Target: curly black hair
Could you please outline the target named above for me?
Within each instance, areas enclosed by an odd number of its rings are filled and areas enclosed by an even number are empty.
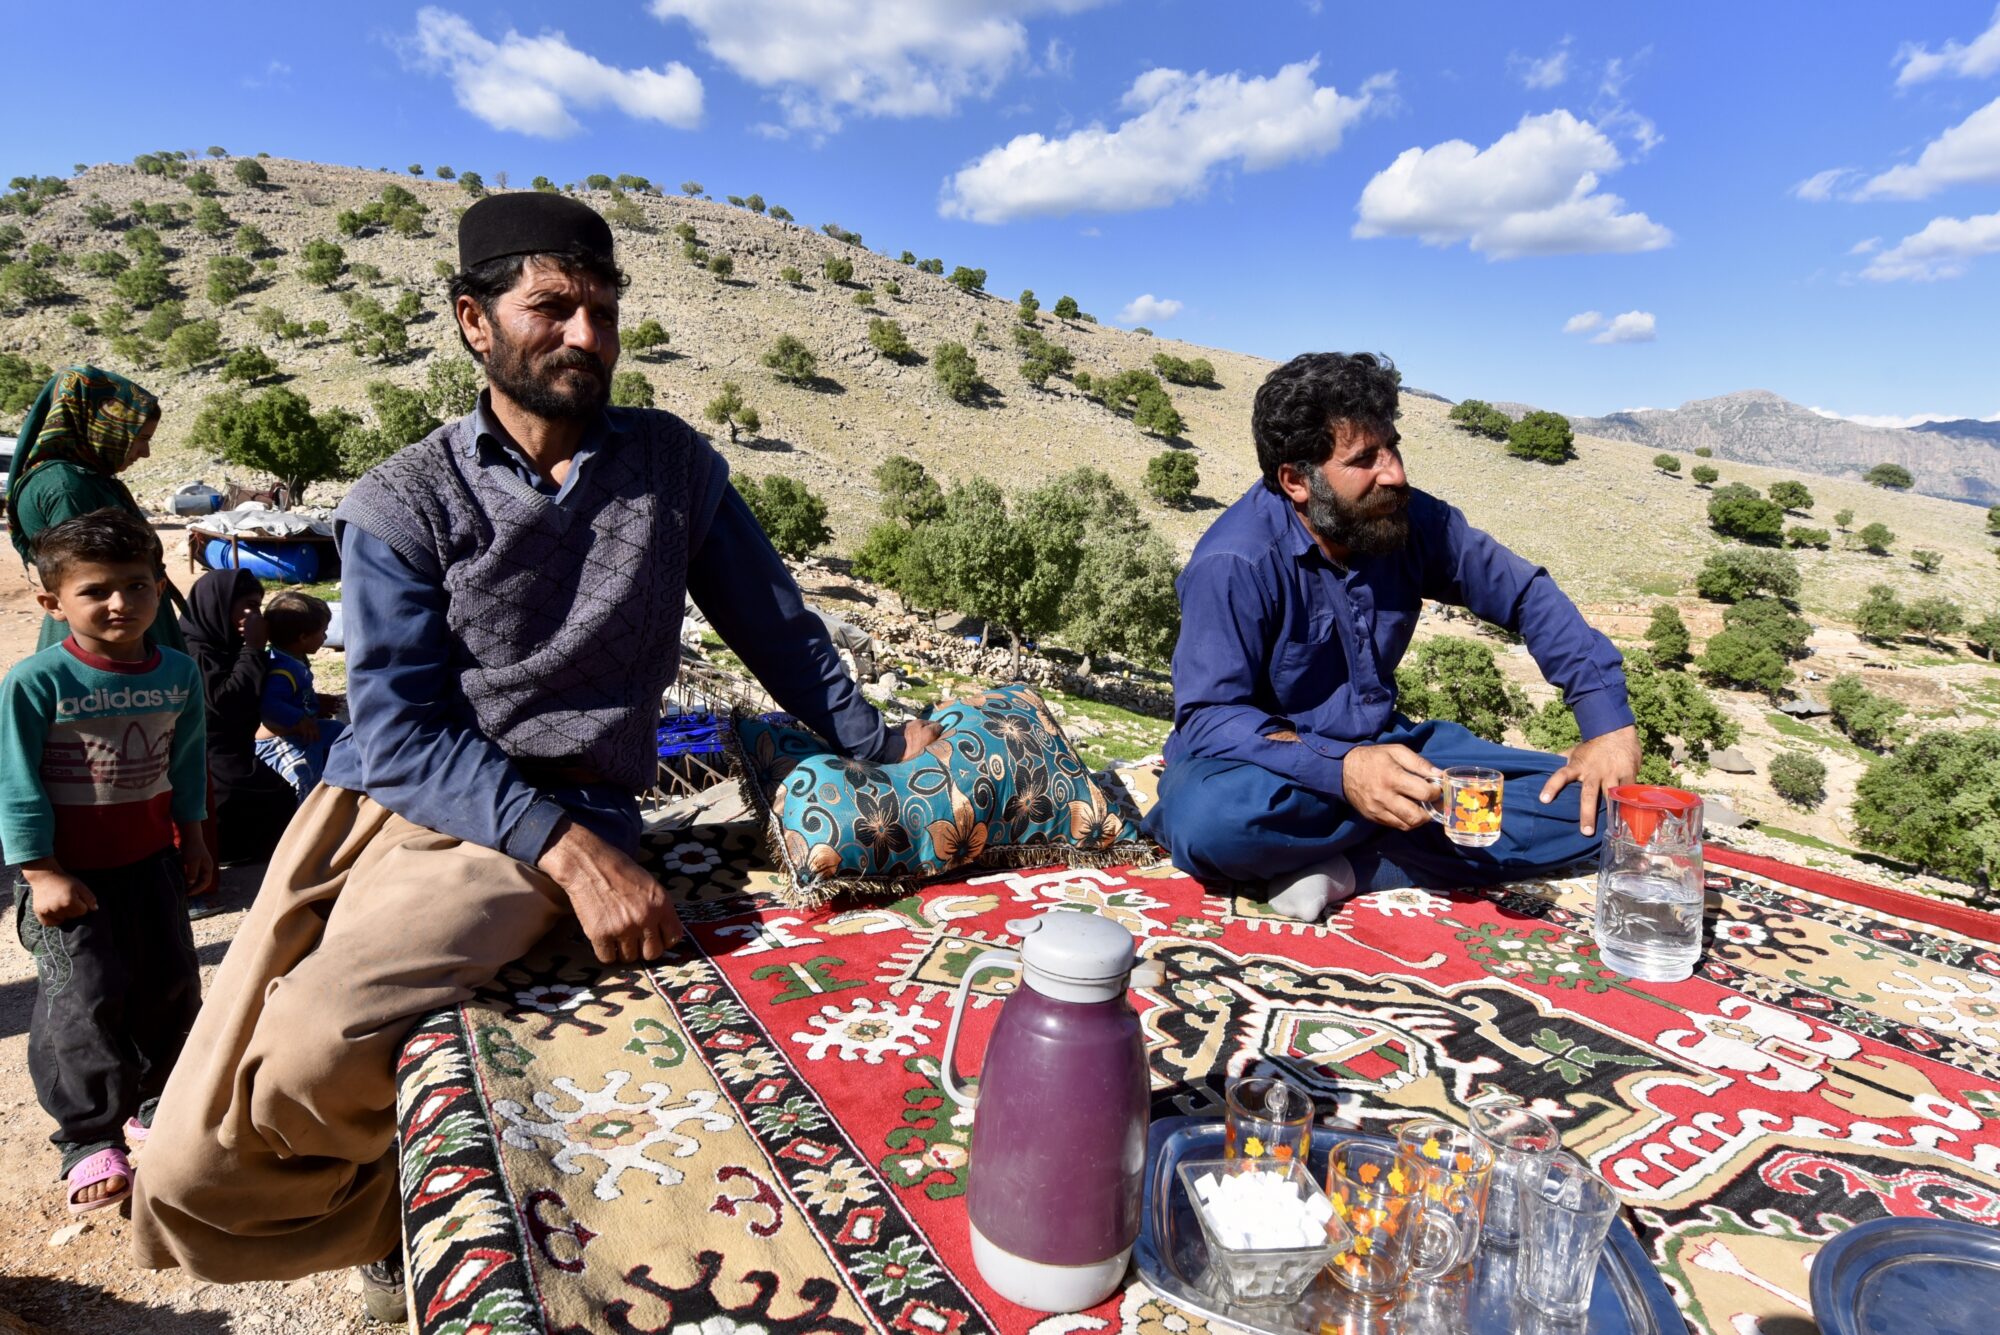
[[[609,258],[581,247],[560,251],[507,255],[488,260],[454,275],[449,281],[449,299],[454,309],[460,296],[471,296],[490,317],[496,302],[517,284],[528,260],[534,259],[553,264],[567,275],[588,274],[614,287],[622,295],[631,282],[629,276]],[[468,352],[473,352],[460,326],[459,335]]]
[[[1280,491],[1278,477],[1280,465],[1311,466],[1322,464],[1333,449],[1332,423],[1339,420],[1387,424],[1397,415],[1400,373],[1386,354],[1308,353],[1296,357],[1271,372],[1259,387],[1254,400],[1252,431],[1265,486],[1274,492]]]

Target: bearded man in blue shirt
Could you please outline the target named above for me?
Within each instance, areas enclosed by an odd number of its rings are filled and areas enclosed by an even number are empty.
[[[683,933],[666,891],[640,862],[638,792],[653,780],[660,700],[678,665],[682,610],[690,597],[778,701],[850,757],[886,764],[920,752],[939,736],[928,721],[891,728],[861,694],[711,445],[669,412],[609,406],[624,285],[608,224],[586,205],[555,193],[521,192],[485,197],[462,215],[451,314],[489,383],[473,411],[369,470],[335,512],[343,565],[350,727],[333,749],[321,784],[295,814],[216,979],[154,1123],[133,1210],[133,1249],[142,1266],[179,1267],[206,1281],[284,1280],[344,1265],[360,1266],[364,1305],[376,1320],[404,1320],[393,1062],[421,1014],[464,1001],[559,923],[572,920],[608,967],[661,959]]]
[[[1461,511],[1408,484],[1396,424],[1400,376],[1386,356],[1316,353],[1299,356],[1269,374],[1254,400],[1253,431],[1262,478],[1204,534],[1177,585],[1184,618],[1173,665],[1176,725],[1149,830],[1185,869],[1206,880],[1257,886],[1275,910],[1308,922],[1354,891],[1420,885],[1477,887],[1546,874],[1598,852],[1601,794],[1634,779],[1641,756],[1618,651],[1589,625],[1548,574],[1468,524]],[[1566,757],[1498,745],[1445,721],[1414,723],[1396,711],[1395,668],[1409,645],[1424,599],[1457,605],[1522,636],[1545,677],[1561,689],[1585,740]],[[1486,848],[1455,846],[1431,820],[1445,769],[1460,765],[1500,770],[1507,784],[1499,839]]]

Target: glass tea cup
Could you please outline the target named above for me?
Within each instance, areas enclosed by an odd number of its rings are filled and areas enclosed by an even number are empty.
[[[1620,1205],[1616,1193],[1586,1164],[1569,1152],[1557,1152],[1540,1172],[1522,1182],[1522,1228],[1517,1276],[1518,1297],[1544,1314],[1562,1321],[1576,1321],[1588,1314],[1592,1286],[1606,1237]]]
[[[1441,790],[1439,805],[1430,809],[1430,819],[1444,826],[1445,835],[1454,844],[1471,847],[1486,847],[1496,842],[1500,835],[1504,778],[1499,770],[1480,767],[1463,766],[1444,769],[1440,778]]]
[[[1473,1132],[1438,1118],[1420,1118],[1403,1124],[1397,1131],[1398,1165],[1417,1181],[1421,1196],[1420,1242],[1413,1263],[1413,1275],[1420,1279],[1436,1279],[1452,1274],[1472,1261],[1480,1244],[1494,1168],[1494,1154]]]
[[[1338,1284],[1359,1297],[1381,1305],[1393,1301],[1404,1287],[1422,1240],[1422,1193],[1417,1175],[1402,1166],[1396,1146],[1373,1140],[1349,1139],[1336,1143],[1329,1157],[1325,1187],[1336,1217],[1349,1228],[1349,1238],[1337,1248],[1331,1265]]]
[[[1303,1164],[1310,1148],[1314,1103],[1302,1088],[1279,1077],[1247,1077],[1233,1082],[1227,1090],[1224,1157],[1229,1159],[1269,1157],[1280,1161],[1295,1160]]]
[[[1511,1100],[1493,1100],[1474,1104],[1468,1112],[1472,1131],[1494,1155],[1494,1165],[1483,1232],[1486,1240],[1495,1247],[1510,1248],[1518,1243],[1521,1227],[1521,1191],[1523,1182],[1539,1181],[1549,1161],[1561,1146],[1560,1132],[1549,1119]]]

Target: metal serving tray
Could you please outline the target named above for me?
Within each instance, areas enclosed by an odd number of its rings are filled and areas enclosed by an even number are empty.
[[[1300,1301],[1289,1305],[1237,1305],[1209,1283],[1206,1241],[1174,1169],[1182,1159],[1222,1157],[1224,1130],[1222,1122],[1177,1116],[1155,1121],[1150,1128],[1142,1229],[1134,1255],[1141,1276],[1156,1293],[1188,1311],[1262,1335],[1360,1335],[1364,1332],[1435,1332],[1439,1335],[1516,1335],[1540,1331],[1552,1335],[1680,1335],[1686,1327],[1662,1278],[1623,1219],[1615,1221],[1600,1258],[1588,1316],[1582,1323],[1556,1323],[1513,1301],[1514,1253],[1483,1248],[1465,1280],[1417,1287],[1388,1310],[1363,1306],[1324,1270]],[[1386,1139],[1315,1126],[1307,1168],[1320,1179],[1335,1142],[1353,1138]]]

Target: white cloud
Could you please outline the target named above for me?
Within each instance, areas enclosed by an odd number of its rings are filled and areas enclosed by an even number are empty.
[[[1849,256],[1870,254],[1881,246],[1881,238],[1878,236],[1866,238],[1855,243],[1848,252]]]
[[[1565,36],[1554,51],[1539,59],[1510,55],[1509,66],[1527,89],[1544,90],[1559,86],[1566,81],[1570,72],[1570,37]]]
[[[1797,183],[1790,192],[1796,197],[1811,202],[1824,202],[1832,198],[1843,188],[1846,181],[1859,173],[1856,168],[1840,167],[1819,172]]]
[[[1898,429],[1905,429],[1930,422],[1961,420],[1968,415],[1960,413],[1921,413],[1905,415],[1845,414],[1815,406],[1808,411],[1825,418],[1851,422],[1865,426]],[[2000,414],[1973,420],[1988,421],[2000,420]]]
[[[548,137],[562,137],[582,128],[570,109],[613,105],[629,116],[688,130],[701,124],[704,86],[692,71],[676,61],[660,69],[618,69],[577,50],[557,31],[528,38],[510,29],[497,43],[481,36],[465,18],[437,7],[420,8],[412,49],[420,67],[449,74],[460,106],[495,128]]]
[[[2000,182],[2000,98],[1996,98],[1927,145],[1915,163],[1894,167],[1870,179],[1853,195],[1858,199],[1922,199],[1953,185]]]
[[[265,87],[289,88],[289,78],[293,71],[289,64],[277,59],[270,59],[261,74],[242,76],[241,85],[247,89],[257,89]]]
[[[1656,321],[1653,313],[1634,310],[1622,313],[1616,316],[1599,332],[1590,341],[1595,344],[1614,344],[1652,342],[1656,336]]]
[[[1021,19],[1044,13],[1071,13],[1090,8],[1103,0],[650,0],[650,12],[663,21],[683,20],[696,31],[705,50],[744,80],[774,90],[792,128],[822,134],[839,127],[843,113],[896,117],[940,115],[952,112],[962,99],[989,95],[1012,69],[1029,62],[1027,33]],[[1051,66],[1060,49],[1052,46],[1046,52]]]
[[[1286,66],[1270,77],[1152,69],[1137,77],[1120,104],[1131,116],[1112,129],[1096,123],[1055,139],[1034,133],[1017,136],[964,166],[946,182],[939,209],[944,216],[989,223],[1082,210],[1121,211],[1157,207],[1203,192],[1215,170],[1234,165],[1255,172],[1334,151],[1347,128],[1391,93],[1394,74],[1374,76],[1353,97],[1315,83],[1316,58]]]
[[[1660,249],[1671,243],[1672,232],[1639,212],[1623,212],[1624,201],[1616,195],[1597,192],[1601,173],[1615,170],[1624,163],[1616,147],[1597,127],[1561,110],[1525,118],[1484,151],[1462,140],[1407,150],[1365,186],[1357,207],[1356,237],[1415,236],[1428,245],[1449,246],[1461,241],[1493,260],[1540,254],[1617,253]]]
[[[1898,86],[1907,86],[1940,76],[1978,77],[2000,70],[2000,8],[1996,10],[1989,27],[1967,45],[1950,40],[1934,53],[1922,45],[1905,44],[1895,57],[1901,64],[1897,79]]]
[[[1126,304],[1117,317],[1118,321],[1125,324],[1150,324],[1171,319],[1183,309],[1183,302],[1168,298],[1159,298],[1147,292]]]
[[[1860,276],[1877,281],[1934,281],[1962,276],[1974,257],[2000,252],[2000,212],[1966,218],[1936,217],[1922,229],[1875,255]]]
[[[1602,323],[1604,318],[1600,312],[1592,310],[1574,315],[1565,322],[1562,332],[1568,334],[1587,332],[1596,328]]]

